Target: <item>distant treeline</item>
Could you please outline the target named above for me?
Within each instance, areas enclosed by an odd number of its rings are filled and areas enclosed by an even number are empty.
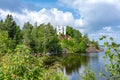
[[[21,44],[27,46],[32,52],[33,53],[48,53],[46,52],[55,53],[63,53],[61,52],[65,49],[69,52],[75,53],[82,52],[86,52],[86,48],[90,46],[94,47],[98,49],[99,47],[98,42],[93,40],[94,41],[90,41],[90,40],[87,35],[88,34],[82,35],[82,33],[78,30],[71,28],[73,27],[67,26],[66,31],[66,35],[60,34],[61,35],[57,35],[56,31],[50,23],[46,24],[42,23],[44,24],[36,25],[37,24],[32,25],[32,24],[28,22],[24,23],[22,30],[13,19],[12,15],[7,15],[6,19],[3,21],[2,19],[0,22],[0,36],[1,40],[0,41],[1,53],[6,53],[8,51],[13,51],[16,47],[17,45]]]

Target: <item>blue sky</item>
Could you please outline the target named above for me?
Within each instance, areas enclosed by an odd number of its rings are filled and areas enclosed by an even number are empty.
[[[7,14],[12,14],[15,21],[22,27],[24,23],[25,22],[30,21],[33,25],[36,21],[38,24],[51,22],[51,24],[55,27],[59,25],[64,25],[64,26],[68,25],[73,26],[73,28],[80,30],[83,33],[88,33],[89,37],[92,39],[98,40],[99,37],[103,35],[111,36],[115,38],[115,41],[119,42],[120,26],[120,0],[0,0],[0,19],[2,19],[4,20]]]

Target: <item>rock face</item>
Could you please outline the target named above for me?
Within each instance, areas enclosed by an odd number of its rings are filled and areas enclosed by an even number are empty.
[[[62,51],[63,55],[64,54],[68,53],[68,49],[64,48]]]
[[[91,46],[87,48],[86,51],[88,53],[96,53],[104,51],[104,49],[102,48],[96,49],[95,47],[91,47]]]

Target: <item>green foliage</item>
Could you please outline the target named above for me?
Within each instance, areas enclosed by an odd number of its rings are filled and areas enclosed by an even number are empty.
[[[91,71],[91,70],[90,66],[89,68],[85,69],[83,73],[83,75],[81,75],[82,79],[83,80],[96,80],[95,73]]]
[[[7,53],[8,48],[9,44],[9,42],[10,42],[8,38],[8,34],[7,31],[4,31],[0,30],[0,55],[4,55],[2,54]]]
[[[33,28],[32,23],[31,25],[28,21],[27,23],[25,23],[22,30],[23,34],[23,40],[24,42],[23,43],[28,46],[32,49],[33,49],[34,45],[35,45],[33,39],[33,38],[31,33]]]
[[[85,34],[82,38],[83,41],[87,44],[91,43],[90,42],[90,41],[87,34]]]
[[[49,69],[49,71],[48,69],[44,75],[43,79],[41,80],[69,80],[64,76],[63,75],[61,72],[56,72],[56,70],[54,69]]]
[[[4,26],[3,30],[9,31],[8,32],[9,39],[10,37],[11,39],[16,41],[15,42],[17,45],[19,42],[17,41],[21,39],[21,33],[20,35],[21,31],[19,27],[20,26],[17,26],[16,22],[13,20],[12,15],[7,15],[7,18],[5,20],[3,28]]]
[[[62,49],[67,49],[69,53],[75,53],[80,51],[80,49],[78,48],[80,48],[78,43],[77,43],[75,39],[73,39],[73,38],[69,40],[65,39],[60,40],[60,42]]]
[[[98,41],[96,41],[92,40],[91,42],[97,50],[98,48],[99,50],[99,45]]]
[[[64,80],[64,78],[61,73],[56,72],[55,73],[56,69],[47,69],[45,68],[48,63],[51,65],[57,60],[52,57],[44,57],[46,58],[40,57],[36,57],[31,54],[35,54],[38,55],[41,53],[48,53],[46,52],[55,53],[61,53],[62,49],[66,48],[70,52],[74,53],[81,52],[85,52],[86,49],[88,44],[90,41],[87,35],[82,36],[82,35],[78,30],[71,28],[73,27],[68,26],[67,29],[66,33],[69,38],[70,36],[70,39],[64,38],[66,39],[59,40],[57,35],[56,32],[53,27],[50,23],[46,24],[43,24],[45,23],[39,25],[35,24],[34,26],[28,22],[23,25],[22,31],[20,28],[13,19],[12,15],[7,15],[5,21],[0,20],[0,55],[3,55],[1,56],[0,57],[0,79],[2,80],[4,79],[9,80],[13,79],[20,80]],[[113,47],[117,44],[113,43],[112,44]]]
[[[13,53],[4,55],[5,56],[0,57],[0,80],[65,80],[65,79],[61,73],[57,72],[56,73],[56,69],[45,69],[43,65],[43,59],[39,57],[36,57],[29,53],[31,53],[30,47],[29,49],[27,46],[23,45],[18,45]]]
[[[73,27],[67,26],[66,35],[71,37],[71,39],[69,39],[69,40],[65,38],[65,39],[60,40],[61,47],[64,49],[67,49],[69,53],[75,53],[86,52],[86,49],[89,47],[94,47],[95,49],[99,49],[99,45],[98,42],[93,40],[94,41],[90,41],[87,34],[86,34],[82,36],[82,35],[78,30],[71,28]]]
[[[4,25],[3,20],[0,20],[0,29],[2,29]]]
[[[23,34],[23,39],[25,40],[23,40],[25,44],[30,46],[31,47],[30,43],[32,42],[32,38],[31,33],[33,28],[32,23],[31,25],[28,21],[27,23],[25,23],[22,30]]]
[[[105,68],[106,66],[106,71],[110,73],[109,78],[107,79],[112,80],[119,80],[120,78],[120,47],[116,44],[118,43],[115,43],[112,37],[109,38],[110,42],[107,41],[107,37],[105,36],[104,36],[101,38],[99,39],[101,40],[105,39],[106,41],[105,43],[104,41],[104,46],[108,49],[106,49],[104,58],[106,59],[106,57],[109,61],[108,63],[107,61]],[[102,74],[105,76],[106,76],[106,74]]]
[[[79,43],[81,38],[82,38],[82,34],[79,32],[80,31],[72,28],[73,27],[67,26],[66,33],[68,35],[75,39],[77,43]]]
[[[87,44],[82,42],[83,38],[85,40],[86,39],[87,41],[86,37],[82,37],[82,35],[78,30],[71,28],[73,27],[67,26],[66,33],[66,35],[70,36],[72,38],[69,40],[66,39],[60,40],[61,47],[64,49],[64,48],[68,50],[69,53],[74,53],[83,51],[81,52],[85,52],[85,51],[87,47],[86,46]],[[88,38],[88,37],[87,36],[87,38]]]
[[[42,68],[42,62],[37,58],[31,55],[30,56],[30,52],[29,48],[25,47],[27,46],[22,45],[18,45],[15,50],[14,55],[13,53],[11,54],[6,54],[6,55],[2,57],[2,59],[0,63],[1,64],[0,69],[0,79],[4,79],[8,80],[13,79],[17,79],[21,80],[24,79],[26,80],[31,79],[29,80],[34,79],[41,79],[43,71]]]
[[[81,41],[79,45],[80,46],[80,50],[81,52],[85,52],[87,47],[87,44],[83,41]]]
[[[59,44],[57,43],[59,42],[57,37],[57,33],[56,35],[54,28],[53,30],[53,26],[49,23],[46,25],[47,24],[42,24],[38,26],[33,27],[30,23],[25,23],[23,28],[23,32],[24,36],[23,35],[24,39],[24,43],[30,47],[34,53],[40,53],[38,52],[43,53],[51,52],[58,53],[59,53],[61,49]]]
[[[75,42],[80,43],[82,36],[82,35],[79,31],[79,30],[74,29],[73,32],[73,38],[77,41]]]
[[[4,22],[2,21],[0,21],[0,29],[4,31],[7,31],[8,32],[8,36],[10,40],[11,38],[11,48],[14,49],[16,48],[14,47],[18,46],[16,45],[20,43],[22,38],[22,34],[19,26],[18,27],[15,21],[14,22],[12,15],[7,15],[7,16]]]
[[[66,34],[72,37],[73,37],[73,28],[69,26],[67,26],[66,30]]]
[[[33,53],[48,53],[46,52],[55,53],[61,53],[62,49],[66,48],[70,51],[69,52],[75,53],[76,52],[81,52],[79,51],[85,52],[85,49],[83,49],[84,48],[88,48],[84,46],[87,45],[90,41],[87,35],[82,36],[82,35],[78,30],[71,28],[73,27],[67,26],[66,34],[72,38],[71,40],[67,40],[64,44],[64,39],[63,41],[59,40],[57,35],[56,32],[53,27],[50,23],[46,24],[43,23],[43,24],[37,26],[37,24],[33,26],[33,25],[28,22],[24,24],[23,29],[22,27],[22,31],[20,28],[13,19],[12,15],[7,15],[6,19],[5,20],[5,21],[0,20],[0,29],[8,32],[8,38],[10,41],[10,46],[9,46],[12,51],[14,51],[14,50],[18,44],[24,44],[29,47],[30,47]],[[86,42],[85,43],[81,50],[80,51],[82,41]],[[96,47],[99,44],[95,44]]]

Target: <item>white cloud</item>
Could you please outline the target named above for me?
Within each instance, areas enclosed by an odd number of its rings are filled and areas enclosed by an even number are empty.
[[[83,26],[84,22],[83,23],[82,19],[76,19],[74,18],[72,13],[70,12],[65,12],[61,11],[56,8],[53,8],[49,10],[44,8],[38,11],[30,11],[26,9],[22,10],[22,13],[12,12],[8,10],[4,10],[0,9],[0,19],[5,19],[8,14],[11,14],[16,22],[21,26],[23,26],[24,23],[28,21],[33,24],[36,22],[39,24],[43,23],[47,23],[49,22],[55,27],[59,25],[66,25],[64,26],[68,25],[72,26],[79,27]]]
[[[79,25],[84,26],[85,22],[84,23],[84,19],[76,19],[75,22],[75,26],[81,26]]]
[[[107,32],[112,32],[112,27],[107,26],[109,27],[103,27],[103,30]]]
[[[86,5],[88,5],[89,8],[89,5],[99,4],[103,3],[102,4],[104,3],[116,5],[116,6],[120,4],[120,0],[59,0],[59,2],[62,2],[60,3],[65,4],[72,7],[77,9],[81,8],[81,9],[86,6],[87,7]]]
[[[100,30],[93,33],[89,34],[90,39],[93,39],[99,41],[102,46],[105,41],[100,41],[99,38],[103,36],[107,36],[107,41],[109,41],[109,38],[112,37],[113,37],[115,42],[120,43],[120,37],[119,39],[120,35],[119,36],[120,31],[119,30],[117,31],[113,29],[111,28],[113,27],[108,26],[104,27]]]
[[[98,40],[100,37],[101,36],[105,35],[110,37],[114,37],[118,43],[118,41],[120,34],[119,36],[120,30],[119,32],[120,21],[119,23],[120,19],[120,0],[59,0],[59,2],[65,6],[78,10],[80,15],[85,18],[82,20],[84,23],[83,28],[85,25],[85,30],[84,32],[88,33],[91,40],[92,39]]]
[[[60,2],[66,6],[70,7],[79,11],[79,14],[84,17],[84,24],[85,22],[84,26],[88,26],[90,28],[88,29],[96,30],[94,31],[101,29],[101,27],[110,25],[111,26],[116,25],[116,26],[120,25],[119,20],[120,22],[120,14],[119,16],[120,10],[120,0],[59,0],[59,2]]]

